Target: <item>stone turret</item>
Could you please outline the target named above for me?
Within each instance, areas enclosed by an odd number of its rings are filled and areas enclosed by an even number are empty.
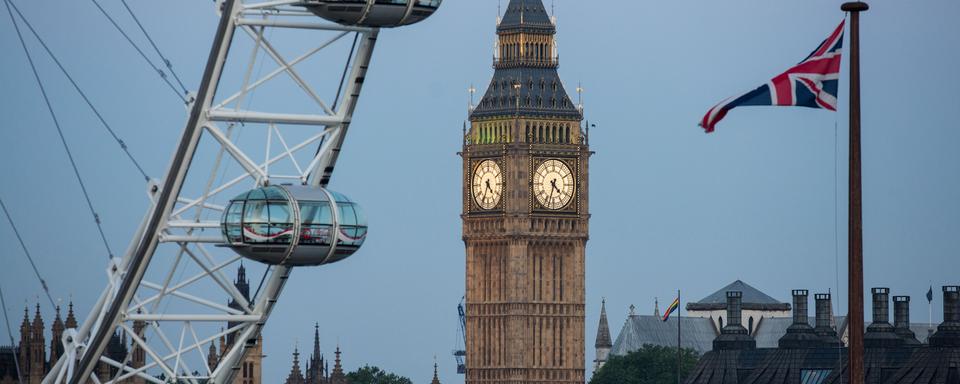
[[[433,378],[431,382],[431,384],[441,384],[441,383],[438,376],[438,365],[435,361],[434,367],[434,371]]]
[[[61,317],[61,309],[59,305],[56,308],[55,318],[51,326],[51,330],[50,353],[49,358],[50,366],[54,365],[59,358],[63,353],[62,336],[65,328],[64,323]]]
[[[78,323],[74,314],[73,306],[73,302],[71,301],[68,306],[68,313],[66,318],[65,325],[66,329],[74,329],[78,327]]]
[[[25,305],[24,310],[24,317],[20,329],[20,334],[19,361],[21,374],[25,376],[29,375],[29,371],[31,359],[31,326],[29,318],[29,311],[28,306]]]
[[[208,351],[207,360],[207,364],[211,372],[216,369],[218,363],[218,359],[216,345],[216,341],[211,341]]]
[[[299,353],[298,348],[295,347],[295,350],[293,354],[293,364],[290,372],[287,379],[286,378],[285,384],[305,384],[305,379],[301,370],[299,359]]]
[[[145,350],[131,337],[131,353],[130,366],[135,369],[145,366]],[[142,320],[137,320],[133,322],[133,330],[139,339],[146,341],[145,330],[146,326],[146,322]],[[134,384],[144,384],[145,382],[144,378],[135,375],[132,382]],[[142,310],[138,309],[137,313],[142,313]]]
[[[31,324],[30,337],[29,343],[30,347],[29,369],[27,370],[30,384],[39,384],[45,372],[46,354],[45,334],[44,323],[40,311],[39,302],[36,306],[36,311],[35,316]]]
[[[341,352],[339,344],[336,349],[335,356],[335,362],[333,370],[330,376],[329,384],[349,384],[349,383],[343,370],[341,362]]]

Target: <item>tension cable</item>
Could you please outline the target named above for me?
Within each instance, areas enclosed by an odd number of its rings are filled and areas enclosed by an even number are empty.
[[[105,236],[98,213],[95,210],[72,153],[66,140],[47,93],[20,29],[11,9],[12,4],[12,0],[4,0],[10,17],[18,37],[28,61],[43,98],[65,150],[73,170],[75,176],[80,186],[89,209],[94,219],[102,241],[108,253],[108,257],[113,258],[113,253]]]

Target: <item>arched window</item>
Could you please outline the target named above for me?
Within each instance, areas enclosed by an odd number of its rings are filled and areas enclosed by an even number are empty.
[[[524,140],[529,142],[530,140],[531,131],[530,124],[528,123],[526,123],[525,132],[525,138]]]
[[[748,333],[751,335],[753,335],[754,329],[754,318],[752,317],[750,317],[748,321]]]
[[[538,143],[543,141],[544,135],[544,131],[542,126],[541,125],[538,129],[537,141]]]
[[[722,316],[720,316],[719,318],[718,316],[719,326],[721,330],[722,330],[724,326],[724,322]]]

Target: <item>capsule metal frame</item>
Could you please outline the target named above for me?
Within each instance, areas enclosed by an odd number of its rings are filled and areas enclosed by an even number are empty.
[[[311,12],[323,18],[345,25],[375,27],[395,27],[413,24],[421,21],[429,17],[438,9],[443,0],[310,0],[304,4]]]
[[[354,254],[363,245],[368,228],[358,204],[343,195],[318,187],[283,185],[272,185],[246,192],[232,199],[225,210],[221,220],[221,227],[226,243],[222,245],[249,259],[269,264],[295,266],[317,266],[337,262]],[[248,207],[251,202],[260,202],[267,211],[265,220],[250,221],[252,217]],[[285,221],[275,221],[270,212],[270,205],[282,202],[288,217]],[[344,225],[341,209],[349,205],[354,215],[354,224]],[[345,234],[353,244],[340,244],[347,241],[341,237],[341,231],[346,226],[353,227],[356,238]],[[327,243],[303,244],[303,238],[307,235],[321,239],[325,236]],[[267,233],[259,233],[248,228],[249,224],[267,225]],[[312,203],[316,204],[312,216],[304,219],[303,208]],[[323,204],[329,208],[330,221],[316,220],[323,215]],[[273,234],[268,230],[279,225],[283,231]],[[307,225],[316,227],[317,232],[306,233]],[[289,241],[272,241],[289,235]],[[257,192],[263,193],[261,199],[252,195]],[[324,231],[326,235],[316,235]]]

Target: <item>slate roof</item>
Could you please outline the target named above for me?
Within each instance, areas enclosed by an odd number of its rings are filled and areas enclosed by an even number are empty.
[[[778,348],[780,338],[786,334],[786,331],[793,322],[793,318],[763,318],[757,325],[753,335],[757,342],[757,348]],[[846,317],[835,317],[834,323],[838,325],[844,324]],[[807,324],[815,324],[816,318],[814,317],[810,317]]]
[[[582,117],[577,107],[571,100],[557,72],[558,63],[554,61],[545,62],[520,60],[497,64],[492,78],[483,97],[470,115],[471,120],[519,115],[524,117],[565,119],[579,121]],[[506,34],[518,32],[555,35],[556,30],[541,0],[511,0],[497,28],[497,34]],[[515,83],[520,83],[519,95],[514,87]],[[519,109],[516,103],[519,96]]]
[[[685,380],[685,384],[738,384],[744,381],[756,367],[760,366],[773,351],[769,349],[756,349],[754,350],[731,350],[711,351],[703,355],[697,365]]]
[[[865,383],[870,384],[877,384],[890,383],[890,381],[901,368],[906,367],[913,355],[923,349],[912,347],[903,347],[899,348],[869,348],[865,349],[864,359]],[[823,384],[844,384],[849,382],[848,364],[845,359],[841,369],[835,369],[824,382]],[[846,354],[846,348],[843,353]]]
[[[739,382],[746,384],[772,384],[776,383],[789,384],[819,384],[819,381],[824,380],[846,357],[844,350],[835,348],[815,348],[813,349],[779,349],[769,352],[761,364],[757,365],[747,377]]]
[[[905,365],[890,378],[889,383],[902,384],[947,384],[960,383],[960,348],[920,348]]]
[[[726,308],[726,293],[730,291],[737,291],[742,292],[742,309],[747,310],[767,310],[786,311],[791,309],[790,304],[781,302],[740,280],[737,280],[712,294],[697,302],[688,303],[686,307],[689,310],[717,310]]]
[[[579,120],[581,116],[575,105],[570,99],[555,67],[524,67],[497,68],[484,96],[471,114],[471,120],[479,118],[518,115],[528,117],[541,117],[546,118],[553,117]],[[518,80],[521,84],[519,110],[515,99],[517,92],[513,86]]]
[[[711,350],[713,341],[719,333],[710,318],[678,317],[665,323],[655,316],[639,315],[634,315],[628,317],[611,350],[612,355],[624,355],[641,348],[645,345],[668,346],[676,346],[677,340],[677,318],[680,319],[682,329],[681,346],[685,348],[692,349],[701,354]]]
[[[555,28],[541,0],[511,0],[509,3],[498,27],[498,32],[509,32],[522,30],[526,32],[539,32],[550,33],[555,32]]]
[[[605,308],[605,299],[602,303],[600,319],[599,323],[598,330],[597,338],[595,344],[595,348],[610,348],[613,346],[609,329],[607,316]]]

